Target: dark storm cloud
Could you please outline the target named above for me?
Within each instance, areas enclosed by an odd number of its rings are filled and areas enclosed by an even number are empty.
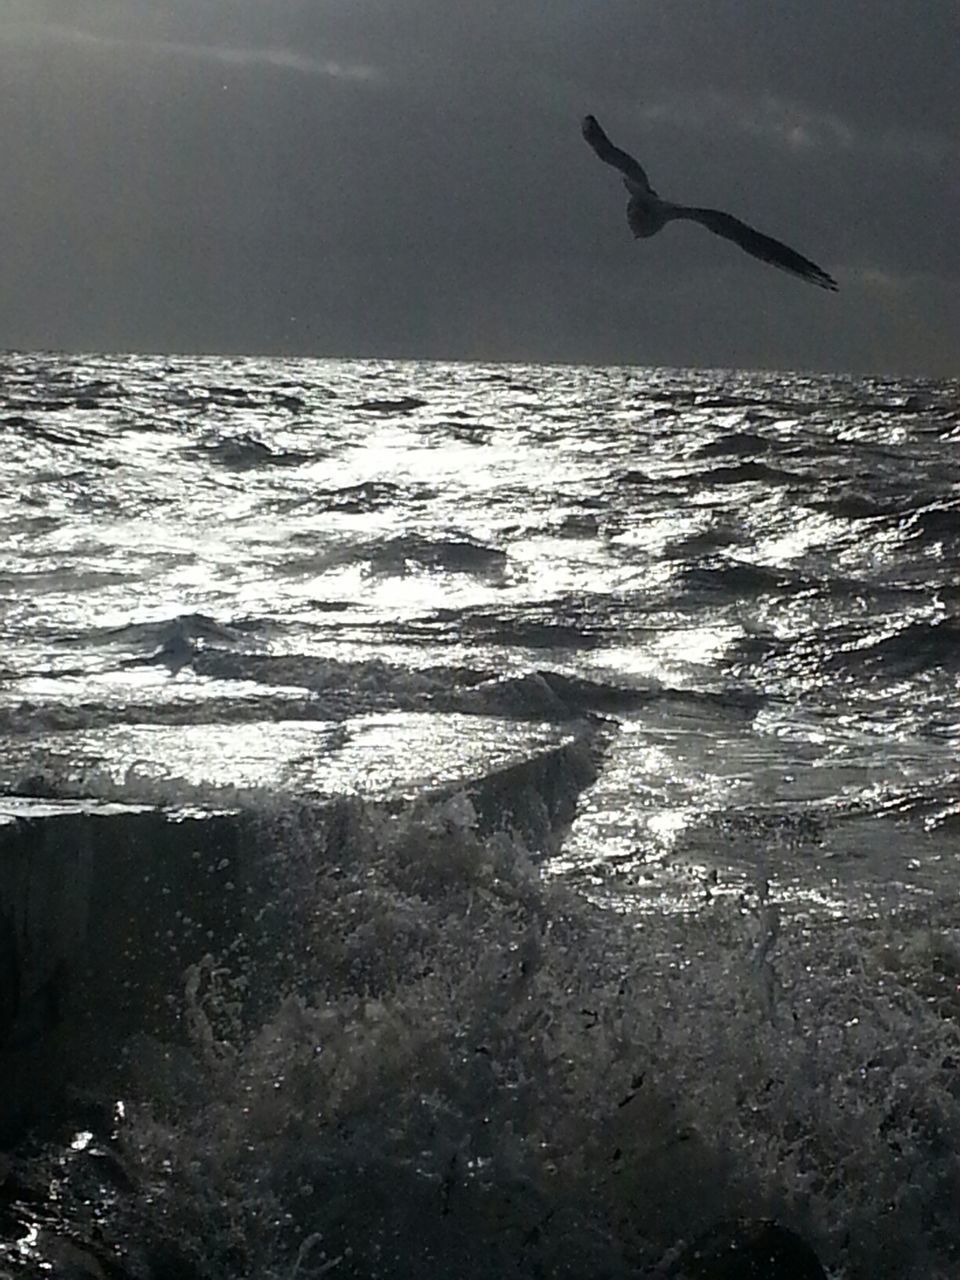
[[[1,207],[0,344],[225,349],[682,363],[765,364],[955,371],[960,330],[955,52],[960,43],[956,5],[822,0],[773,4],[768,0],[577,1],[283,0],[9,0],[0,33],[0,136],[7,187]],[[641,160],[666,196],[730,209],[808,254],[841,279],[842,294],[830,298],[759,264],[693,226],[671,225],[654,241],[634,244],[624,221],[625,194],[579,139],[578,120],[589,109]]]

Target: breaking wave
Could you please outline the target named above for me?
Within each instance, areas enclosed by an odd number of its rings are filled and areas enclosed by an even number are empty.
[[[849,1278],[944,1277],[958,1261],[955,1228],[957,1085],[960,941],[945,923],[889,935],[880,924],[784,928],[765,891],[718,900],[695,918],[645,917],[641,925],[593,907],[537,870],[538,841],[484,819],[463,793],[394,811],[345,801],[328,811],[262,810],[243,828],[262,861],[243,886],[239,845],[200,897],[184,893],[201,868],[172,888],[191,909],[174,963],[163,962],[151,932],[139,934],[148,963],[121,960],[115,916],[136,885],[127,872],[103,901],[94,984],[82,993],[102,1010],[95,1041],[77,1024],[91,1074],[76,1083],[87,1099],[91,1131],[59,1158],[74,1165],[50,1222],[5,1263],[28,1271],[56,1240],[56,1213],[69,1217],[79,1256],[124,1266],[123,1274],[282,1279],[334,1269],[342,1276],[638,1275],[720,1217],[771,1215],[793,1226]],[[507,809],[533,805],[540,786],[534,779],[501,793]],[[23,1155],[10,1164],[22,1193],[43,1172]],[[134,1026],[133,1012],[151,1008],[163,1016]],[[25,1193],[12,1212],[31,1220]],[[117,999],[120,980],[138,999]]]

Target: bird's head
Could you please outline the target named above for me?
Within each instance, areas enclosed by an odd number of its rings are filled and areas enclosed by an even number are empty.
[[[589,141],[594,137],[602,133],[597,120],[592,114],[588,114],[582,119],[581,126],[582,133],[585,139]]]

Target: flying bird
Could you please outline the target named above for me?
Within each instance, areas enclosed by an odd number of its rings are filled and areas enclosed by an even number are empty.
[[[779,241],[761,233],[729,214],[712,209],[686,206],[664,200],[654,191],[641,165],[632,157],[612,143],[593,115],[587,115],[582,122],[582,135],[599,158],[619,170],[630,196],[627,208],[627,219],[635,238],[651,237],[670,220],[681,219],[696,221],[711,231],[733,241],[750,254],[825,289],[836,291],[839,287],[832,277],[811,261]]]

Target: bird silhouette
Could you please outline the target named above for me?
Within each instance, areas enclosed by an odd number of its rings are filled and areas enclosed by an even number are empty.
[[[644,238],[654,235],[670,220],[688,220],[697,222],[716,234],[730,240],[755,257],[827,290],[836,291],[838,286],[834,279],[814,263],[783,243],[756,230],[729,214],[713,209],[687,206],[664,200],[655,192],[639,162],[612,143],[594,116],[588,114],[581,123],[583,136],[599,158],[620,171],[630,196],[627,208],[627,220],[635,237]]]

